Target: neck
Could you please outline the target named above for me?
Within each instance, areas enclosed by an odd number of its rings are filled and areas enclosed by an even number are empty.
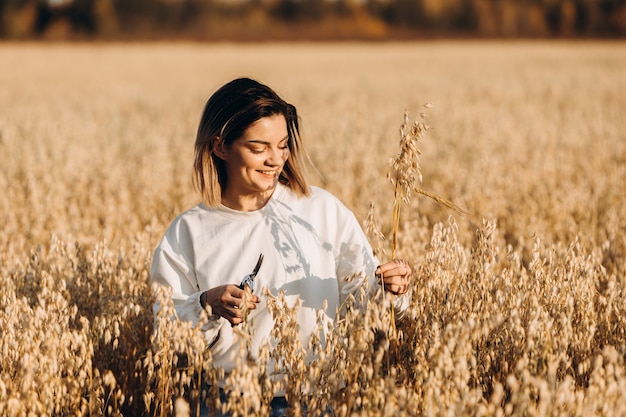
[[[259,194],[259,193],[252,195],[241,195],[241,194],[230,196],[226,193],[222,195],[221,204],[231,209],[244,212],[249,212],[259,210],[265,206],[273,194],[274,190],[272,190],[265,193]]]

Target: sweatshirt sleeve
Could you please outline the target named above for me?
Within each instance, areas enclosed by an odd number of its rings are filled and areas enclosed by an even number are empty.
[[[192,238],[185,224],[180,221],[175,221],[170,227],[154,252],[151,268],[151,279],[153,283],[171,289],[173,303],[178,319],[191,322],[194,326],[198,324],[202,316],[206,314],[200,302],[201,292],[194,266],[193,245]],[[224,321],[218,315],[210,315],[202,324],[202,330],[205,334],[206,339],[210,342],[215,340]],[[153,308],[155,316],[160,309],[160,305],[156,302]]]
[[[374,257],[372,248],[364,232],[353,214],[346,208],[347,212],[340,228],[338,247],[339,251],[336,261],[336,271],[339,284],[340,300],[342,305],[351,293],[356,299],[358,304],[362,309],[366,304],[366,299],[371,298],[375,295],[380,285],[374,273],[380,262]],[[394,308],[399,318],[409,306],[410,296],[408,293],[395,298]],[[366,284],[365,300],[359,300],[359,291]]]

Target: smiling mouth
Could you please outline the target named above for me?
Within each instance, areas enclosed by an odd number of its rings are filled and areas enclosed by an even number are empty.
[[[277,171],[257,171],[266,176],[270,176],[275,177],[277,175]]]

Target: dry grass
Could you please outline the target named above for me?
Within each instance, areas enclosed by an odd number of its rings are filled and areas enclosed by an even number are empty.
[[[277,349],[264,349],[261,363],[250,363],[243,354],[238,372],[227,380],[230,387],[246,386],[245,396],[231,396],[227,408],[241,414],[265,414],[274,388],[263,371],[263,363],[280,358],[290,373],[286,388],[293,403],[318,413],[330,406],[339,416],[480,416],[616,416],[626,414],[622,393],[626,392],[626,192],[626,119],[626,46],[622,43],[472,43],[435,42],[398,44],[266,45],[67,45],[0,44],[0,225],[0,415],[172,415],[195,415],[198,397],[207,395],[213,407],[216,394],[199,392],[201,373],[209,380],[219,377],[201,335],[188,325],[152,316],[148,268],[152,249],[175,214],[197,202],[190,180],[194,134],[204,101],[218,85],[238,75],[250,75],[270,84],[300,108],[308,147],[321,175],[315,180],[340,197],[363,220],[374,201],[379,232],[390,235],[393,217],[393,189],[385,178],[389,158],[395,154],[404,109],[416,117],[424,101],[432,101],[428,122],[432,127],[420,145],[423,188],[466,208],[478,222],[456,215],[419,194],[403,210],[398,232],[398,255],[411,261],[415,271],[414,300],[396,335],[389,334],[391,310],[385,300],[371,304],[365,315],[352,313],[327,332],[325,345],[315,336],[308,347],[294,341],[294,313],[279,298],[266,297],[276,320]],[[318,353],[314,363],[305,364],[306,350]],[[312,390],[314,397],[299,396],[300,388]]]

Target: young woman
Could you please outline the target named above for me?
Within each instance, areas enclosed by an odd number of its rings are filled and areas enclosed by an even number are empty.
[[[412,271],[407,262],[399,260],[379,265],[356,218],[341,202],[328,192],[308,185],[304,172],[305,156],[301,141],[296,108],[282,99],[269,87],[251,79],[241,78],[227,83],[210,97],[202,115],[195,144],[194,183],[202,196],[202,203],[178,216],[171,225],[154,253],[151,275],[153,282],[171,288],[173,300],[179,319],[198,323],[204,313],[209,319],[203,322],[203,330],[212,351],[214,366],[223,368],[227,375],[235,365],[233,360],[244,343],[232,329],[246,319],[252,324],[253,334],[249,353],[254,357],[263,342],[269,340],[274,323],[263,299],[263,288],[275,295],[282,291],[291,307],[298,301],[299,332],[304,344],[316,326],[317,311],[325,306],[326,320],[331,324],[347,297],[367,287],[372,294],[380,284],[396,296],[396,309],[402,311],[409,304],[407,295]],[[278,379],[280,375],[271,364],[267,373]],[[247,289],[241,280],[252,273],[253,277]]]

